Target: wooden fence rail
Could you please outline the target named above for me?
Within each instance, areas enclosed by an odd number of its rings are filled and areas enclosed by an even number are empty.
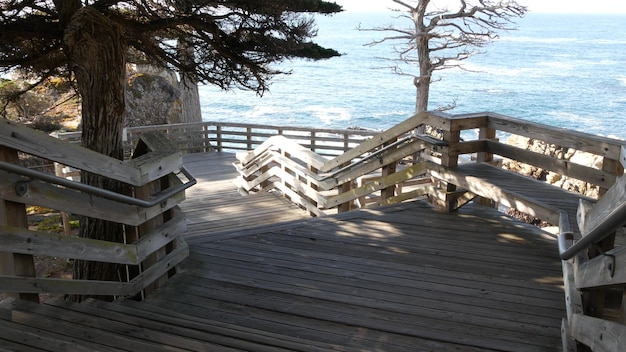
[[[420,125],[423,117],[419,114],[369,139],[333,158],[324,157],[284,136],[271,137],[252,151],[238,153],[237,157],[240,162],[236,165],[241,176],[236,180],[240,188],[246,192],[268,191],[277,188],[293,201],[316,216],[324,215],[331,211],[344,211],[360,207],[393,203],[429,193],[428,182],[423,182],[423,177],[426,173],[426,166],[425,162],[413,164],[413,156],[425,149],[429,143],[439,143],[428,136],[420,136],[410,133]],[[420,186],[409,190],[407,181]],[[405,185],[402,192],[398,187],[401,183]],[[399,168],[398,161],[405,161]]]
[[[196,182],[188,173],[178,176],[183,168],[181,154],[168,140],[153,134],[144,134],[139,138],[132,160],[120,161],[46,135],[40,132],[2,120],[0,131],[0,247],[2,251],[0,265],[0,287],[7,294],[37,301],[39,293],[123,296],[133,296],[158,287],[188,254],[187,246],[180,238],[186,228],[183,215],[177,205],[184,199],[184,190]],[[29,230],[26,215],[26,206],[37,206],[124,224],[127,243],[117,243]],[[34,270],[34,256],[46,256],[129,265],[135,274],[115,282],[37,277]],[[18,152],[66,165],[73,168],[125,183],[131,195],[110,192],[28,169],[19,165]]]
[[[199,123],[158,125],[137,127],[130,127],[125,129],[125,145],[128,155],[139,137],[145,133],[160,133],[166,136],[174,145],[178,149],[185,153],[207,152],[211,150],[233,152],[253,150],[271,136],[282,135],[309,149],[313,150],[320,155],[334,157],[352,148],[380,131],[356,129],[319,129],[299,127],[279,126],[223,122],[208,122]],[[80,139],[80,132],[56,133],[57,138],[78,143]]]

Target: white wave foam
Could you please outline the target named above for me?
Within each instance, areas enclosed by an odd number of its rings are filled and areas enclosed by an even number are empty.
[[[261,117],[270,116],[288,113],[291,109],[284,107],[265,105],[256,105],[253,109],[249,114],[250,117]]]
[[[593,39],[592,39],[581,41],[581,43],[597,45],[626,45],[626,41],[622,39],[599,39],[595,38]]]
[[[313,105],[305,108],[304,110],[311,113],[315,117],[319,119],[323,122],[327,124],[337,121],[343,121],[351,119],[351,115],[347,108],[331,107],[326,107],[317,105]]]
[[[508,36],[510,37],[503,37],[499,40],[511,42],[526,43],[544,43],[548,44],[561,43],[574,42],[579,39],[573,38],[560,37],[556,38],[540,38],[526,37],[522,36],[518,37]]]
[[[401,110],[392,110],[388,111],[385,111],[376,113],[372,113],[373,118],[382,118],[392,116],[401,116],[406,117],[404,116],[409,116],[413,113],[411,111]]]

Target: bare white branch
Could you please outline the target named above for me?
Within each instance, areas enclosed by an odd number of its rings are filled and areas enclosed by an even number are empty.
[[[461,62],[479,53],[479,49],[498,37],[498,32],[516,29],[514,19],[522,17],[528,9],[513,0],[459,0],[456,10],[434,8],[429,0],[391,0],[402,8],[396,11],[403,12],[395,18],[407,22],[411,25],[403,28],[393,25],[368,29],[358,28],[363,30],[392,33],[392,35],[365,44],[371,46],[386,42],[400,42],[402,46],[394,46],[396,64],[389,68],[396,74],[414,77],[414,83],[417,89],[416,111],[427,111],[429,87],[433,81],[432,76],[433,72],[444,69],[457,68],[464,69]],[[399,62],[417,67],[418,73],[409,75],[400,68]]]

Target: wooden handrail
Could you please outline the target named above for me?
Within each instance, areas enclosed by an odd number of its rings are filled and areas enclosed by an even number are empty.
[[[317,168],[323,167],[327,161],[326,159],[313,152],[299,144],[281,135],[277,135],[269,138],[252,151],[245,152],[236,154],[238,159],[244,165],[252,162],[268,151],[275,148],[283,150],[289,150],[292,157],[292,159],[299,159],[305,163]]]
[[[360,144],[356,147],[349,150],[337,157],[328,161],[320,171],[327,172],[334,168],[339,167],[356,159],[363,155],[376,149],[394,139],[404,135],[420,126],[423,122],[426,113],[421,113],[415,115],[404,121],[394,126],[382,133],[376,135]]]
[[[560,252],[561,258],[565,260],[571,259],[575,255],[592,245],[600,242],[617,230],[626,224],[626,176],[618,177],[618,182],[595,204],[588,206],[582,204],[579,208],[578,220],[581,230],[582,238],[570,247]]]
[[[395,188],[399,184],[426,173],[425,164],[410,165],[397,170],[395,165],[400,161],[412,156],[427,148],[435,149],[446,144],[429,137],[415,135],[414,131],[422,122],[425,114],[419,114],[389,129],[370,138],[339,156],[330,159],[324,158],[283,136],[272,136],[254,150],[237,154],[238,162],[236,166],[240,174],[237,183],[242,190],[249,192],[261,190],[266,191],[273,187],[277,188],[315,215],[323,214],[326,209],[340,208],[345,204],[352,204],[357,200],[361,200],[377,192],[381,192],[381,201],[388,202],[388,198],[407,200],[407,197],[397,197],[394,191],[383,197],[381,190]],[[383,179],[371,180],[354,188],[352,184],[357,179],[387,168],[392,172],[380,171]],[[424,191],[413,194],[423,195]]]
[[[159,133],[164,135],[173,142],[176,147],[184,153],[207,152],[212,150],[232,152],[247,151],[256,147],[272,136],[281,135],[308,149],[315,151],[319,155],[325,157],[335,157],[350,149],[379,132],[374,130],[309,128],[293,126],[279,126],[239,123],[206,121],[207,122],[146,126],[125,128],[125,139],[126,155],[130,156],[132,147],[137,141],[138,137],[146,133]],[[75,143],[80,142],[80,132],[63,132],[54,134],[57,138]]]
[[[617,346],[622,346],[626,335],[626,313],[623,302],[611,307],[609,297],[626,297],[626,247],[615,245],[615,231],[626,224],[626,178],[623,174],[626,162],[624,141],[564,129],[526,121],[490,112],[473,114],[453,115],[438,113],[432,114],[442,119],[448,119],[447,123],[438,122],[438,128],[443,130],[443,139],[449,141],[449,147],[440,149],[443,159],[456,160],[460,155],[476,153],[478,161],[492,162],[494,155],[511,159],[589,183],[599,188],[600,200],[581,202],[576,215],[537,201],[509,190],[492,198],[513,204],[519,199],[525,204],[531,204],[535,213],[549,214],[547,219],[559,226],[558,246],[563,263],[567,315],[562,324],[564,350],[575,350],[574,343],[583,343],[594,350],[617,351]],[[602,161],[601,169],[597,169],[593,166],[576,164],[570,161],[501,143],[496,139],[507,134],[518,135],[552,145],[592,154]],[[486,185],[480,186],[479,181],[465,176],[461,183],[483,195],[488,194]],[[460,141],[459,136],[462,131],[478,129],[480,139],[475,141]],[[577,218],[580,232],[571,227],[571,215]],[[441,166],[442,173],[455,168]],[[503,192],[494,188],[493,192]],[[448,180],[452,177],[441,177]]]
[[[105,192],[76,182],[33,171],[24,171],[24,167],[1,161],[0,170],[0,202],[35,205],[136,227],[139,236],[132,239],[132,243],[116,243],[77,237],[53,235],[27,229],[25,224],[0,223],[0,243],[4,252],[33,262],[33,256],[40,255],[138,266],[144,271],[124,282],[105,282],[90,280],[76,280],[41,278],[30,275],[20,275],[0,267],[0,285],[5,292],[16,292],[21,294],[40,293],[51,293],[124,296],[134,295],[162,280],[176,265],[188,255],[187,245],[179,238],[186,229],[183,215],[177,205],[185,199],[184,190],[195,183],[195,179],[182,166],[182,154],[165,138],[152,134],[142,134],[137,144],[133,159],[126,161],[116,160],[13,123],[3,122],[5,128],[0,133],[0,146],[24,153],[63,163],[85,171],[97,173],[107,178],[124,182],[136,188],[135,194],[143,194],[141,199],[111,192]],[[185,177],[184,182],[177,174],[181,172]],[[160,187],[145,186],[156,182]],[[11,215],[7,214],[0,219],[8,219]]]
[[[65,164],[81,170],[96,174],[105,174],[110,178],[133,185],[139,185],[145,183],[140,174],[140,170],[127,163],[81,147],[67,143],[55,138],[50,138],[45,133],[21,126],[7,120],[0,121],[0,144],[24,153],[40,157],[49,160]]]

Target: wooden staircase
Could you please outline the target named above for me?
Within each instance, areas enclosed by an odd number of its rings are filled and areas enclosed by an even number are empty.
[[[321,346],[319,342],[305,343],[300,339],[203,319],[179,313],[153,305],[129,300],[110,302],[91,300],[80,303],[75,303],[59,300],[39,304],[22,300],[6,300],[0,303],[0,351],[240,351],[244,350],[263,351],[307,351],[330,350],[332,346]]]

